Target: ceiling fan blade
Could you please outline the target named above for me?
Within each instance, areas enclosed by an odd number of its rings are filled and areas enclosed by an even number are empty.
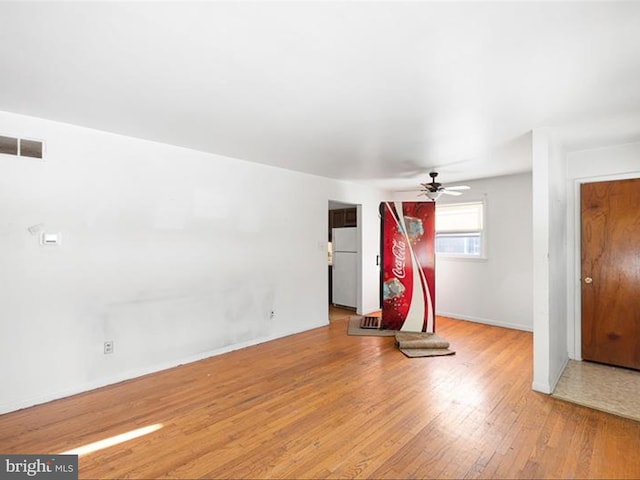
[[[447,189],[445,189],[441,191],[441,193],[453,196],[458,196],[462,195],[462,193],[457,191],[451,191]]]
[[[446,190],[460,191],[465,190],[470,190],[471,187],[470,187],[466,185],[457,185],[455,186],[445,187]]]

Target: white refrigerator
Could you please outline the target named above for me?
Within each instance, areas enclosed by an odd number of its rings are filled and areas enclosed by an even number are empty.
[[[357,228],[334,228],[332,232],[332,300],[333,304],[343,306],[357,308],[357,275],[358,253]]]

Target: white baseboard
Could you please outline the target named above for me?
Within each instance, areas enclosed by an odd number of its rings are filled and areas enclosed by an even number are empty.
[[[551,394],[553,390],[550,386],[549,384],[545,383],[537,382],[533,382],[532,385],[532,389],[535,391],[546,394]]]
[[[492,320],[483,318],[447,312],[442,312],[438,311],[435,315],[468,321],[506,328],[532,332],[534,328],[527,326],[523,326],[523,325],[497,321]]]
[[[553,375],[549,375],[549,382],[540,382],[535,381],[531,384],[531,388],[537,392],[544,393],[551,395],[556,388],[556,386],[560,380],[563,372],[569,362],[569,358],[566,358],[562,365],[558,370],[558,371],[553,373]]]
[[[545,382],[535,381],[532,384],[532,389],[539,392],[547,394],[552,394],[556,387],[558,382],[568,363],[570,359],[567,357],[563,362],[560,368],[555,372],[549,376],[549,382]]]
[[[25,399],[0,405],[0,414],[3,414],[30,407],[74,395],[135,378],[154,373],[186,364],[196,362],[211,357],[259,344],[327,325],[327,322],[317,325],[313,325],[300,329],[291,329],[280,334],[254,339],[186,357],[142,368],[130,370],[125,372],[78,385],[74,387],[54,392],[50,392]]]

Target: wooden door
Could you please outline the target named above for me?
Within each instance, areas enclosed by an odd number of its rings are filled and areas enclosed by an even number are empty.
[[[640,370],[640,179],[585,183],[581,188],[581,253],[582,271],[581,275],[582,311],[582,358],[588,360]]]

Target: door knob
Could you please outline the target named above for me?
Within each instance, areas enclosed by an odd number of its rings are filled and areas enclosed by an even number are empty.
[[[591,284],[593,281],[594,280],[590,277],[586,277],[584,280],[585,283],[587,284]]]

